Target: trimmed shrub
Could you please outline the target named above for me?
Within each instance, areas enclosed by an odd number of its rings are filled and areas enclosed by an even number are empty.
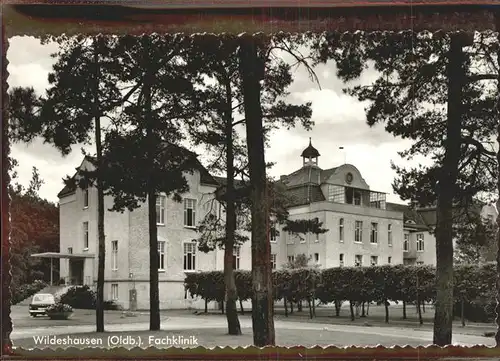
[[[334,302],[339,305],[344,299],[354,304],[369,302],[385,305],[389,301],[420,305],[434,302],[436,293],[435,276],[435,268],[430,266],[385,265],[369,267],[349,267],[322,269],[305,268],[277,270],[273,272],[273,291],[275,300],[285,299],[289,302],[296,302],[317,300],[325,304]],[[465,318],[474,321],[485,321],[494,318],[496,302],[495,298],[496,270],[495,265],[479,266],[456,266],[454,275],[455,312],[461,309],[462,299],[465,306]],[[191,295],[210,301],[224,301],[225,290],[223,272],[218,271],[187,274],[185,281],[185,288]],[[252,292],[251,271],[235,271],[236,286],[240,300],[251,300]],[[386,323],[389,319],[389,306],[386,306]]]
[[[87,286],[72,286],[67,292],[60,297],[60,302],[68,305],[76,309],[95,309],[96,293]]]

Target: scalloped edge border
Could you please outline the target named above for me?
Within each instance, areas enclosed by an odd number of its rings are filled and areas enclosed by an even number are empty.
[[[24,17],[15,12],[13,4],[3,5],[3,95],[2,100],[6,101],[8,86],[7,58],[8,36],[41,36],[66,34],[68,35],[106,33],[142,35],[143,34],[173,32],[222,34],[221,29],[227,26],[233,30],[243,31],[246,35],[258,33],[301,32],[305,29],[314,32],[329,31],[352,32],[360,31],[381,32],[397,32],[410,27],[415,31],[495,31],[494,6],[480,5],[466,11],[454,11],[449,4],[440,4],[438,13],[430,6],[413,7],[403,6],[392,10],[390,5],[370,8],[356,6],[355,16],[352,8],[335,10],[335,14],[328,14],[320,19],[312,19],[311,15],[316,9],[300,13],[302,19],[296,16],[300,9],[291,8],[280,14],[269,14],[270,8],[261,8],[257,15],[243,15],[240,20],[231,16],[231,10],[225,9],[215,14],[201,15],[202,10],[177,11],[173,14],[163,14],[157,17],[136,15],[142,10],[134,9],[135,15],[118,17],[114,22],[100,20],[95,17],[89,20],[76,22],[74,16],[50,21]],[[270,346],[259,348],[254,346],[236,347],[229,346],[157,349],[152,347],[131,349],[117,348],[105,350],[98,348],[77,349],[73,348],[35,348],[31,349],[13,348],[9,336],[12,329],[9,298],[11,270],[8,250],[10,245],[9,228],[10,214],[9,209],[10,199],[7,192],[7,185],[10,179],[6,169],[2,168],[2,223],[7,226],[2,227],[2,353],[14,356],[54,356],[74,352],[78,355],[92,353],[119,358],[123,352],[129,358],[131,352],[137,356],[164,357],[168,355],[170,359],[208,358],[223,359],[234,356],[240,359],[278,356],[283,359],[298,358],[369,358],[380,357],[389,358],[464,357],[500,357],[500,348],[481,346],[457,346],[449,345],[442,347],[432,345],[415,347],[394,345],[390,347],[378,346],[317,346],[309,347],[296,346],[290,347]],[[4,110],[2,126],[2,164],[10,153],[6,130],[7,118]],[[127,5],[125,0],[110,3]],[[46,8],[49,6],[53,9],[59,5],[38,5]],[[248,356],[242,356],[241,351],[248,352]],[[87,7],[98,6],[94,2]],[[37,5],[25,5],[34,9]],[[182,20],[185,26],[178,26]],[[165,25],[165,20],[170,20],[169,24]],[[147,24],[137,22],[146,20]]]

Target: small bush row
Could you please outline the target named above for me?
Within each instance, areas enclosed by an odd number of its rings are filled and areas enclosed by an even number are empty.
[[[339,304],[344,301],[349,301],[353,304],[369,303],[386,304],[390,301],[398,303],[418,305],[434,301],[436,292],[434,267],[424,266],[385,265],[369,267],[339,267],[320,270],[312,268],[290,269],[277,270],[273,272],[274,298],[290,303],[298,303],[304,301],[314,305],[314,300],[326,304],[332,303]],[[474,321],[474,313],[478,313],[478,307],[483,311],[482,319],[489,319],[494,316],[495,293],[496,273],[495,265],[469,266],[454,266],[454,296],[457,309],[464,310],[469,320]],[[224,275],[222,271],[210,271],[212,272],[190,273],[185,277],[185,289],[194,297],[199,297],[207,301],[223,301],[225,297]],[[243,301],[251,299],[252,282],[250,271],[239,270],[234,272],[239,299]],[[388,307],[386,307],[386,320],[388,323]]]

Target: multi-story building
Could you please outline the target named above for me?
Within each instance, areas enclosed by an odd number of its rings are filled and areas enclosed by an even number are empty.
[[[214,199],[214,192],[219,184],[200,163],[199,169],[185,175],[189,185],[189,191],[179,203],[164,194],[158,196],[156,207],[158,236],[160,309],[199,307],[204,305],[193,299],[184,291],[184,280],[187,273],[192,272],[223,269],[223,251],[218,249],[212,252],[204,253],[198,250],[196,241],[198,237],[197,226],[208,212],[216,212],[223,218],[224,211]],[[147,203],[132,211],[126,210],[122,213],[109,211],[113,204],[113,199],[109,196],[105,196],[105,230],[106,242],[105,287],[105,299],[118,301],[124,308],[134,307],[140,309],[149,309],[149,239]],[[97,279],[97,188],[79,189],[66,186],[59,194],[60,214],[60,275],[70,283],[94,285]],[[238,269],[251,269],[250,244],[249,241],[235,250],[234,263]],[[92,166],[86,158],[80,168],[87,169]]]
[[[386,197],[384,193],[371,190],[356,166],[348,164],[328,169],[321,169],[318,163],[319,153],[310,142],[309,146],[302,152],[303,166],[293,173],[281,176],[280,181],[285,185],[292,205],[289,209],[290,219],[295,220],[303,219],[308,220],[317,218],[328,231],[320,235],[307,234],[303,236],[292,235],[282,231],[278,232],[279,236],[271,240],[273,265],[279,267],[294,259],[298,254],[304,254],[322,268],[342,266],[362,266],[403,263],[403,212],[386,208]]]

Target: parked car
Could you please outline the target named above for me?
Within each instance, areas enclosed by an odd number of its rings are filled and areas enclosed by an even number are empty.
[[[29,310],[30,316],[35,317],[39,315],[46,315],[46,308],[55,304],[56,302],[55,297],[51,294],[37,294],[33,296],[32,301],[29,306]]]

